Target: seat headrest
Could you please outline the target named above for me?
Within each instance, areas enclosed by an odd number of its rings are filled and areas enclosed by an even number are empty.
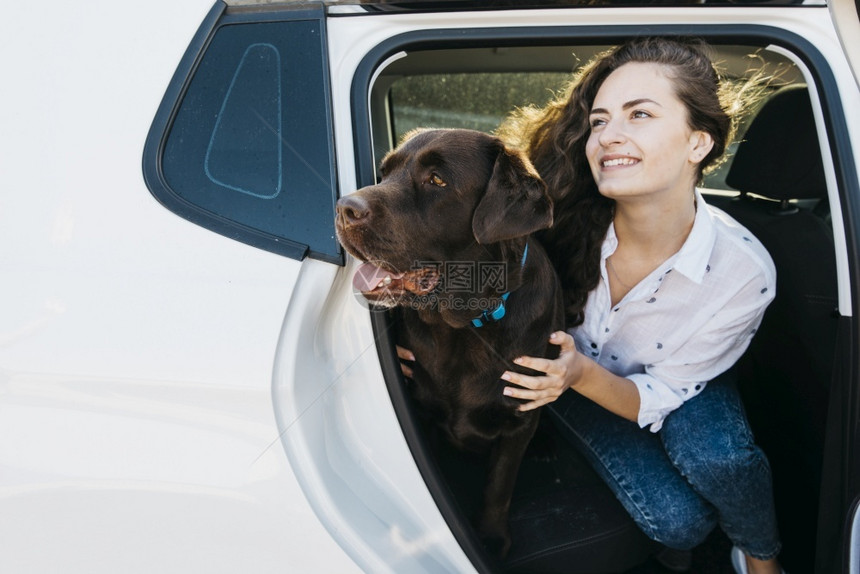
[[[743,139],[740,143],[726,178],[728,184],[744,193],[752,193],[776,200],[823,198],[827,196],[826,186],[818,137],[808,92],[805,86],[791,86],[780,90],[767,101],[752,121]]]

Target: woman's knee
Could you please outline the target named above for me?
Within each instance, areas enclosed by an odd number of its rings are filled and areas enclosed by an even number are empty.
[[[766,457],[759,447],[754,444],[735,446],[728,445],[724,448],[713,448],[699,451],[693,457],[673,457],[673,462],[682,474],[693,487],[700,491],[708,489],[711,484],[721,487],[735,488],[737,484],[742,484],[751,477],[764,473],[769,474],[769,465]]]
[[[674,506],[666,509],[639,526],[648,537],[669,547],[680,550],[689,550],[702,543],[717,524],[715,512],[710,508],[702,506],[695,508],[685,508]]]

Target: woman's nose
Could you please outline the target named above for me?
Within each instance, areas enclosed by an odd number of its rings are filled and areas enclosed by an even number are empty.
[[[604,146],[615,144],[624,141],[625,137],[623,127],[619,121],[615,120],[607,120],[600,131],[598,138],[599,143]]]

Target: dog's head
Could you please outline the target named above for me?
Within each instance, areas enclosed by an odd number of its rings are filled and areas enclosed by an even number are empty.
[[[338,238],[347,251],[365,263],[356,274],[354,285],[367,299],[381,306],[405,304],[415,297],[430,294],[439,285],[446,267],[453,262],[489,261],[499,252],[491,246],[528,235],[552,224],[552,203],[546,192],[546,187],[532,166],[524,157],[507,149],[499,139],[478,131],[452,129],[448,130],[420,130],[409,134],[399,146],[383,158],[380,167],[381,178],[378,184],[363,188],[338,200],[336,224]]]

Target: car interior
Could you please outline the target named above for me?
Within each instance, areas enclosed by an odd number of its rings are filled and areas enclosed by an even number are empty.
[[[706,178],[702,190],[708,202],[728,212],[762,241],[776,263],[778,291],[751,346],[739,362],[740,388],[757,441],[769,457],[773,472],[778,519],[784,547],[781,562],[788,572],[813,572],[828,394],[833,371],[836,331],[837,287],[834,239],[820,140],[825,132],[816,116],[817,101],[800,68],[782,51],[760,46],[714,43],[714,61],[729,78],[741,79],[752,70],[766,68],[771,78],[766,97],[742,127],[742,136],[730,149],[728,162]],[[446,447],[444,441],[430,440],[417,424],[399,372],[389,359],[386,381],[405,434],[426,481],[453,532],[475,562],[494,572],[631,572],[662,547],[644,536],[578,451],[561,438],[545,416],[520,471],[510,517],[514,545],[504,564],[493,564],[482,552],[469,520],[480,500],[481,461]],[[467,127],[492,132],[507,113],[518,106],[541,105],[564,85],[572,72],[608,45],[568,45],[478,46],[406,50],[379,70],[370,92],[371,128],[376,162],[412,127]],[[382,347],[396,342],[383,336]]]

